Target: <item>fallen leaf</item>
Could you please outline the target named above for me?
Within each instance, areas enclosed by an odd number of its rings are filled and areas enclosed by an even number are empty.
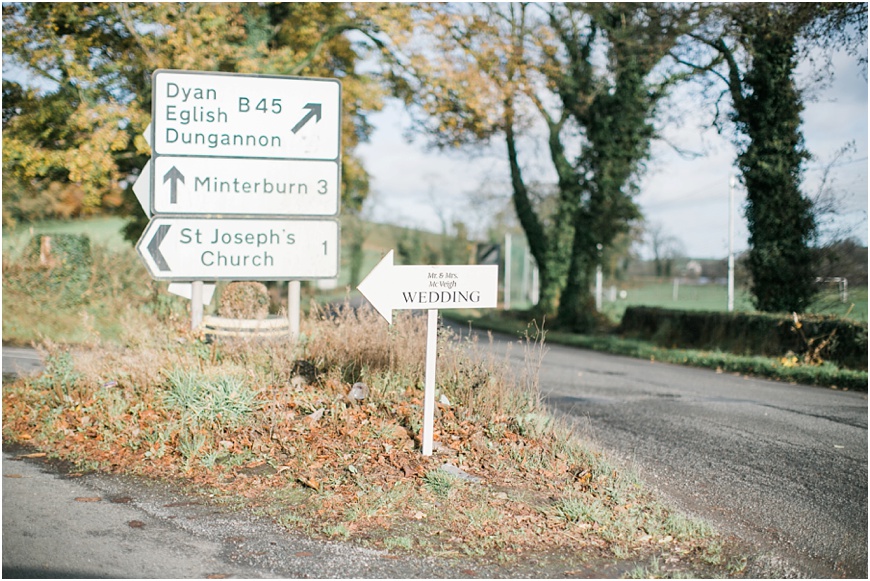
[[[39,458],[46,457],[48,453],[40,452],[38,453],[33,453],[29,454],[19,455],[18,458],[28,458],[26,459]]]
[[[320,489],[320,484],[317,480],[313,479],[308,479],[303,477],[299,477],[299,481],[304,485],[317,491],[321,490]]]
[[[295,556],[300,557],[310,557],[314,554],[308,551],[299,551],[295,553]]]
[[[306,419],[309,423],[314,424],[318,422],[324,415],[325,409],[321,407],[316,410],[307,416],[306,415]]]
[[[229,577],[229,575],[225,574],[210,574],[205,578],[210,579],[225,579]]]
[[[102,500],[101,497],[76,497],[74,500],[78,502],[84,502],[88,503],[93,502],[98,502]]]
[[[141,521],[137,520],[132,520],[128,522],[128,524],[131,528],[143,528],[145,527],[145,523]]]
[[[4,477],[7,478],[12,478],[19,479],[17,478],[22,478],[24,477],[20,474],[4,474]]]

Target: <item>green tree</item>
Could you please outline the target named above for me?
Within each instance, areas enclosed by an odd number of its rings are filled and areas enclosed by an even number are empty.
[[[756,307],[763,311],[802,312],[811,302],[817,290],[815,283],[817,265],[812,247],[817,233],[816,211],[812,202],[801,190],[803,164],[810,156],[805,147],[800,127],[803,97],[795,82],[795,71],[802,57],[812,48],[830,48],[836,45],[854,46],[853,31],[859,38],[866,38],[867,4],[835,3],[760,3],[749,5],[723,6],[718,14],[722,26],[716,34],[700,33],[695,36],[715,49],[724,60],[727,71],[718,75],[727,85],[733,108],[730,118],[737,130],[739,151],[737,162],[747,193],[746,216],[750,235],[747,262],[751,277],[751,289]]]
[[[4,77],[3,175],[17,185],[18,200],[4,200],[4,221],[56,215],[65,216],[91,213],[104,208],[116,208],[121,204],[125,171],[132,169],[130,163],[144,151],[134,143],[133,136],[144,129],[148,122],[140,104],[132,97],[143,82],[135,66],[137,47],[134,39],[123,26],[111,26],[120,19],[114,6],[102,3],[85,4],[17,3],[3,5],[4,70],[11,59],[19,75],[27,75],[37,80],[28,88]],[[33,202],[45,203],[46,207],[34,213]]]
[[[535,110],[527,95],[535,92],[528,78],[535,55],[525,53],[534,25],[527,20],[528,5],[524,4],[482,4],[428,5],[419,8],[414,15],[418,33],[414,38],[398,39],[393,48],[394,73],[392,79],[398,95],[404,98],[414,116],[416,129],[440,148],[452,148],[504,139],[509,164],[513,204],[539,269],[541,294],[540,310],[554,313],[570,253],[570,212],[557,206],[554,212],[542,212],[524,178],[518,141]],[[558,118],[549,122],[551,152],[561,157],[560,131],[564,122]],[[563,190],[566,201],[570,202],[568,190]]]
[[[589,279],[600,259],[599,245],[608,246],[640,216],[632,197],[637,193],[633,181],[639,174],[654,132],[651,122],[655,106],[678,76],[669,74],[655,80],[649,77],[684,32],[693,9],[641,5],[553,4],[544,7],[515,3],[434,7],[418,20],[433,39],[433,45],[407,59],[415,68],[406,98],[426,115],[417,126],[441,146],[452,146],[504,138],[514,207],[540,272],[540,299],[536,310],[549,315],[558,312],[561,322],[576,327],[595,323],[584,317],[591,301]],[[535,120],[543,121],[550,160],[558,180],[548,203],[540,203],[524,175],[522,140]],[[595,58],[602,50],[608,57],[602,64]],[[568,153],[579,146],[580,156]]]
[[[548,50],[555,63],[547,71],[565,108],[580,127],[585,139],[584,146],[572,169],[580,194],[573,221],[574,233],[569,270],[558,313],[560,322],[578,330],[589,330],[595,326],[594,301],[590,292],[592,277],[603,256],[602,249],[609,249],[618,237],[628,234],[632,224],[642,217],[634,199],[638,191],[637,183],[649,154],[650,143],[656,134],[653,122],[657,107],[672,85],[684,79],[687,73],[669,66],[671,52],[695,23],[697,9],[691,5],[670,6],[644,3],[592,3],[555,6],[549,12],[550,24],[558,36],[560,50]],[[594,67],[592,57],[598,38],[605,40],[607,63],[605,67]]]

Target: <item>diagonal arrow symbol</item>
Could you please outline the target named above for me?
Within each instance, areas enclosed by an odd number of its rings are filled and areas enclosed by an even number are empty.
[[[314,117],[316,117],[315,122],[319,122],[321,118],[322,108],[321,103],[309,103],[304,106],[304,108],[309,110],[307,114],[295,125],[291,131],[295,134],[300,130]]]
[[[159,249],[160,246],[171,227],[170,225],[159,225],[157,231],[148,245],[148,250],[152,258],[160,271],[172,271]]]
[[[185,183],[184,175],[174,166],[164,175],[163,184],[170,180],[170,203],[175,204],[177,201],[177,187],[178,181]]]

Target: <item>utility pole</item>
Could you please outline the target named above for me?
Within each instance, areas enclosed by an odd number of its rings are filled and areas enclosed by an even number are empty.
[[[504,310],[510,310],[511,304],[511,256],[512,250],[511,246],[512,240],[510,233],[505,233],[505,253],[504,290],[503,306]]]
[[[727,308],[728,312],[734,312],[734,197],[735,177],[732,173],[729,177],[729,210],[728,217],[729,240],[728,261],[728,298]]]

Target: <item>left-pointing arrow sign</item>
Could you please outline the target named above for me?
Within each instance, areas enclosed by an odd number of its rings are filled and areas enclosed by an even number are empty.
[[[159,248],[172,226],[165,224],[159,226],[153,237],[147,247],[149,253],[160,271],[166,272],[171,270]]]
[[[163,183],[170,182],[170,203],[175,204],[177,201],[177,186],[178,182],[185,183],[184,175],[174,166],[163,176]]]
[[[179,281],[256,280],[280,280],[334,278],[339,274],[340,225],[336,219],[235,218],[215,216],[165,216],[157,215],[149,223],[136,246],[139,255],[152,277],[158,280]]]
[[[498,289],[498,265],[410,265],[394,266],[392,249],[388,254],[379,262],[359,285],[358,289],[387,322],[391,323],[393,309],[414,310],[480,308],[497,307]]]

